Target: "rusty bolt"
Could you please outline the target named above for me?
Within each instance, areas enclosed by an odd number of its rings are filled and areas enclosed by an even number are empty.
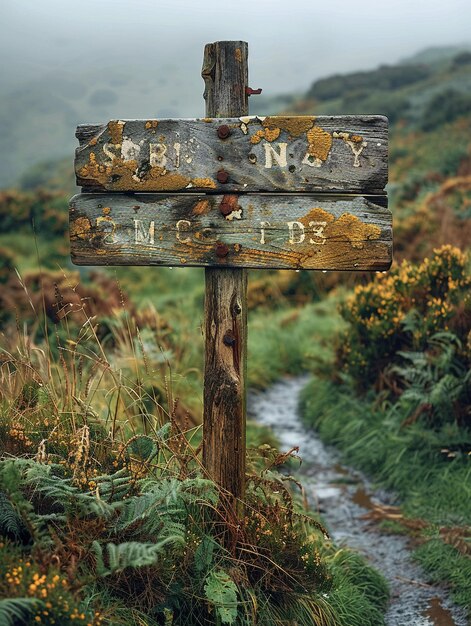
[[[230,330],[225,333],[225,334],[223,338],[223,342],[226,346],[231,347],[235,345],[236,341],[232,331]]]
[[[223,216],[226,216],[233,212],[234,209],[233,208],[229,203],[222,202],[219,208],[220,208],[220,211]]]
[[[238,210],[238,199],[239,199],[237,195],[229,194],[224,195],[219,207],[221,214],[225,217],[231,214],[233,211]]]
[[[228,172],[223,169],[220,169],[217,173],[216,177],[218,181],[219,182],[223,184],[224,184],[228,182],[229,176]]]
[[[219,241],[216,245],[216,256],[220,258],[223,258],[227,256],[229,252],[229,249],[227,245]]]
[[[228,125],[220,125],[217,130],[217,134],[220,139],[225,139],[230,136],[231,132],[231,131]]]

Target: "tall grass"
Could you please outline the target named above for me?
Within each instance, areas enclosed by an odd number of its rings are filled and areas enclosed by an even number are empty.
[[[318,520],[300,507],[293,498],[289,478],[276,471],[276,454],[267,457],[265,445],[259,452],[252,445],[244,517],[238,520],[225,494],[207,475],[201,463],[200,427],[188,407],[192,404],[184,380],[193,363],[194,351],[179,353],[174,329],[150,308],[138,318],[121,309],[97,321],[78,306],[68,308],[58,293],[58,304],[67,311],[52,325],[39,311],[35,337],[25,327],[9,328],[2,338],[0,370],[0,546],[0,624],[93,625],[279,624],[292,623],[321,626],[354,626],[361,607],[368,624],[379,623],[380,580],[370,587],[371,573],[358,567],[351,570],[335,552]],[[292,331],[297,321],[279,313],[287,341],[294,333],[299,343],[292,370],[303,367],[305,333]],[[314,332],[311,316],[306,315],[301,326]],[[183,402],[176,394],[185,390]],[[270,375],[281,371],[279,363]]]

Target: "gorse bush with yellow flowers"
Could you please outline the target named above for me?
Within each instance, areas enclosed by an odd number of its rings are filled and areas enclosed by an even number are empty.
[[[471,278],[468,257],[457,248],[447,245],[433,251],[433,256],[416,265],[406,261],[387,274],[380,274],[370,283],[356,287],[354,293],[341,308],[342,315],[349,324],[337,353],[337,359],[342,371],[347,373],[359,390],[366,390],[372,386],[379,390],[387,388],[396,396],[408,390],[406,397],[411,398],[411,387],[425,389],[439,384],[446,377],[447,383],[443,385],[443,393],[453,395],[453,390],[460,386],[460,400],[471,405],[469,372],[471,361]],[[470,420],[468,412],[463,410],[462,421]],[[434,404],[430,398],[422,404]],[[413,375],[411,368],[416,370],[417,376]]]

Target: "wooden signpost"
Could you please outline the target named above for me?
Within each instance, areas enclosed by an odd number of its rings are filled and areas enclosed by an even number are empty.
[[[77,182],[84,191],[70,200],[70,232],[72,261],[79,265],[131,265],[202,266],[206,267],[203,462],[210,475],[237,501],[243,496],[245,477],[245,395],[247,328],[246,307],[247,268],[284,268],[322,270],[388,270],[392,259],[392,219],[384,189],[387,182],[388,122],[383,116],[283,116],[257,117],[248,115],[248,48],[246,42],[218,42],[206,45],[202,73],[205,82],[206,118],[186,120],[115,120],[103,125],[78,126],[75,167]]]

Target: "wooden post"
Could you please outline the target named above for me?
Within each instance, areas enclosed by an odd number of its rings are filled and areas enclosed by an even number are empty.
[[[205,273],[205,354],[204,387],[203,458],[203,463],[209,474],[227,493],[233,506],[244,496],[246,455],[246,387],[247,317],[247,269],[206,268]],[[246,91],[248,84],[248,46],[246,42],[224,41],[206,45],[202,73],[205,83],[206,117],[240,117],[248,114],[248,97]],[[228,171],[229,180],[232,174]]]

